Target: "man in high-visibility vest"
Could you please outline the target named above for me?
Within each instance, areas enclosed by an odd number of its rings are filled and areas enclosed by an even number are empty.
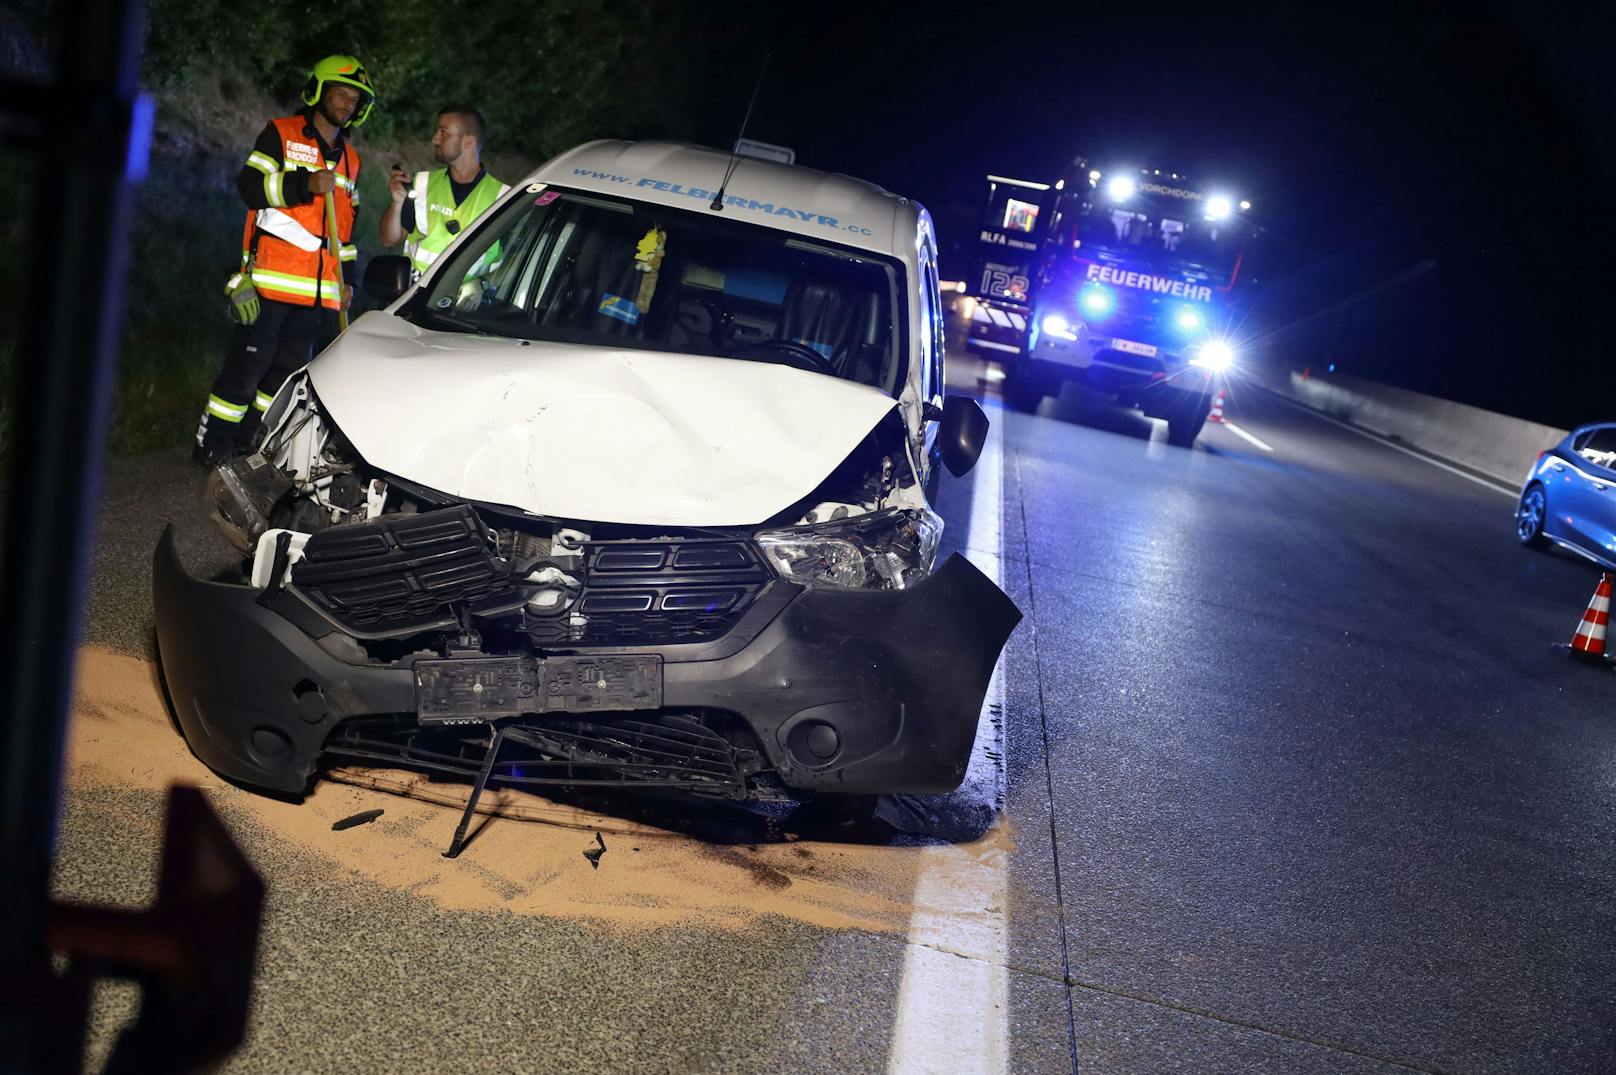
[[[350,56],[334,55],[317,62],[300,95],[305,107],[293,115],[270,120],[238,174],[237,190],[247,206],[240,269],[226,285],[232,319],[237,322],[223,367],[206,401],[193,458],[208,467],[249,448],[260,419],[282,382],[336,334],[335,313],[350,303],[358,253],[351,240],[359,203],[357,184],[361,159],[346,134],[366,120],[375,102],[373,86],[361,62]],[[339,255],[331,254],[327,221],[334,219]]]
[[[452,240],[488,209],[510,188],[487,173],[480,160],[486,137],[486,122],[476,109],[465,105],[452,105],[440,110],[432,143],[435,160],[444,167],[411,176],[395,165],[390,175],[391,204],[379,223],[381,243],[390,247],[402,241],[417,275],[425,272]]]

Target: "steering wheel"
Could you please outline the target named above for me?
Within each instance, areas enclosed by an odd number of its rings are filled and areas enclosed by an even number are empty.
[[[779,338],[772,338],[754,342],[742,348],[736,357],[742,357],[751,352],[773,351],[778,353],[783,364],[836,376],[838,372],[831,360],[813,348],[794,340]],[[760,354],[759,359],[769,360]]]

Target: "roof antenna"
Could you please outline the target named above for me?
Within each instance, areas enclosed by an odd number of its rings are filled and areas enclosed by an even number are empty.
[[[772,53],[766,55],[739,131],[722,181],[709,207],[713,211],[722,212],[724,194],[739,158],[739,146],[744,137],[755,102],[770,61],[772,57]]]

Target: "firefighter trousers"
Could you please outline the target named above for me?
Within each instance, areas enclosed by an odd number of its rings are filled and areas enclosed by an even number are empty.
[[[261,313],[252,325],[235,325],[224,364],[205,404],[196,442],[208,451],[230,454],[249,450],[263,414],[282,382],[334,339],[337,329],[335,313],[320,306],[302,306],[266,299],[261,302]]]

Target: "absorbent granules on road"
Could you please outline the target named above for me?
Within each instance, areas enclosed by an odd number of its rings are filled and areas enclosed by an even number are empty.
[[[257,826],[277,840],[333,862],[356,877],[399,889],[454,910],[496,910],[583,920],[608,928],[652,928],[684,922],[743,929],[770,915],[828,928],[903,932],[910,924],[920,848],[912,841],[880,845],[786,838],[722,844],[505,788],[486,793],[471,843],[457,860],[442,858],[470,785],[436,782],[418,774],[388,769],[345,769],[318,783],[302,803],[285,802],[239,789],[216,777],[192,755],[170,719],[151,663],[98,648],[81,649],[68,748],[68,786],[156,789],[178,781],[200,785],[231,823]],[[1002,822],[978,841],[956,845],[958,870],[989,869],[1012,845]],[[580,855],[578,836],[600,834],[616,851],[603,862]],[[332,832],[333,824],[368,810],[385,810],[385,815],[358,829]]]

